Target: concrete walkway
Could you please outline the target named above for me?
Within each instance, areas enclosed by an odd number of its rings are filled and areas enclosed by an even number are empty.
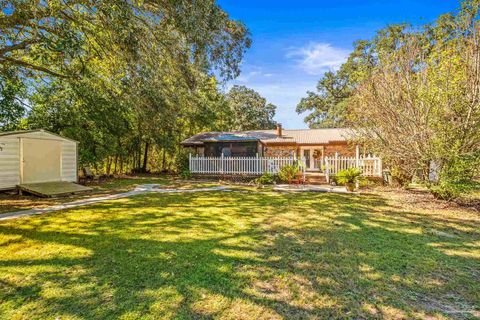
[[[78,207],[100,202],[117,199],[148,193],[184,193],[208,191],[225,191],[229,188],[223,186],[203,188],[191,189],[161,189],[159,184],[145,184],[137,186],[134,190],[127,192],[91,198],[78,200],[71,202],[43,208],[32,209],[0,214],[0,221],[19,218],[27,216],[43,214],[56,211]]]

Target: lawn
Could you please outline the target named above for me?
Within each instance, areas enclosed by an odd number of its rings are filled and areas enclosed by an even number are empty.
[[[443,319],[474,318],[480,316],[480,217],[478,212],[455,208],[408,203],[405,197],[390,194],[353,196],[335,194],[254,192],[243,191],[178,194],[147,194],[65,211],[0,223],[0,318],[5,319],[233,319],[416,318]]]
[[[159,184],[169,188],[181,188],[206,187],[218,185],[218,183],[207,182],[205,183],[190,183],[179,180],[175,180],[168,176],[162,175],[138,175],[125,178],[108,180],[100,182],[96,181],[86,185],[94,189],[92,192],[82,193],[69,196],[63,196],[55,198],[40,198],[36,196],[25,194],[21,196],[7,193],[0,193],[0,214],[9,212],[34,208],[42,208],[67,202],[110,194],[124,192],[132,190],[137,186],[143,184]]]

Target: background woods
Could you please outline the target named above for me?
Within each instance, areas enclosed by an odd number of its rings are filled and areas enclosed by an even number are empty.
[[[1,130],[44,128],[80,141],[80,161],[106,173],[131,171],[164,170],[169,168],[178,151],[178,143],[186,137],[199,131],[243,128],[242,120],[233,120],[236,107],[230,107],[229,100],[220,90],[225,81],[237,77],[244,52],[250,45],[248,31],[241,22],[233,20],[212,1],[155,1],[135,2],[113,1],[3,1],[0,16],[1,111],[0,116]],[[242,111],[258,114],[258,108],[265,108],[265,100],[251,90],[257,97],[244,105]],[[245,125],[255,129],[265,125],[273,116],[275,109],[268,105],[269,113],[255,124],[249,117]],[[239,93],[237,101],[244,99],[245,93]],[[263,105],[255,105],[255,101],[263,99]]]

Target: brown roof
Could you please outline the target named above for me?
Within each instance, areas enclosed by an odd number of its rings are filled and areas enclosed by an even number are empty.
[[[353,137],[353,133],[351,129],[341,128],[333,128],[329,129],[303,129],[291,130],[283,129],[281,137],[277,136],[276,130],[235,131],[231,132],[209,132],[197,134],[181,142],[182,145],[200,145],[205,142],[238,141],[260,141],[267,144],[282,144],[286,143],[297,144],[326,144],[334,142],[345,142]]]

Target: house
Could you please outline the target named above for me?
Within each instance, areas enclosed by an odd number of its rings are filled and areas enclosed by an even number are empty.
[[[50,182],[77,182],[77,141],[72,140],[43,130],[29,130],[26,131],[0,132],[0,190],[14,189],[23,184],[32,184]]]
[[[184,147],[191,148],[192,154],[207,157],[239,157],[298,158],[304,158],[305,166],[307,171],[320,171],[326,157],[358,157],[360,150],[358,146],[352,143],[353,130],[344,128],[286,130],[279,124],[275,130],[260,130],[225,132],[208,132],[197,134],[181,142]]]

